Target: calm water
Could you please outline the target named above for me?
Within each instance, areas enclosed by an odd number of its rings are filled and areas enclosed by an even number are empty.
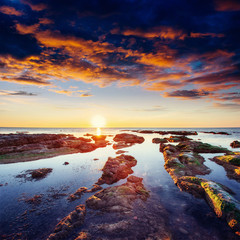
[[[98,179],[102,174],[101,169],[109,156],[114,157],[116,151],[110,146],[87,153],[83,153],[73,154],[29,162],[0,165],[0,184],[5,184],[0,189],[0,235],[8,235],[15,233],[22,232],[22,236],[17,239],[45,239],[53,230],[55,225],[78,205],[86,200],[91,194],[86,194],[79,200],[72,202],[67,201],[67,196],[83,186],[90,188]],[[150,203],[161,204],[166,211],[168,217],[165,219],[166,223],[172,234],[172,239],[237,239],[224,221],[217,219],[210,208],[204,200],[195,198],[189,194],[181,191],[175,186],[171,178],[164,168],[164,161],[162,153],[159,152],[159,144],[152,144],[152,138],[162,136],[157,134],[136,134],[145,138],[144,144],[137,144],[129,148],[122,149],[128,151],[128,154],[133,156],[138,160],[137,164],[133,169],[135,176],[143,177],[143,181],[146,188],[151,191],[151,195],[146,204]],[[229,145],[233,140],[240,140],[240,128],[228,129],[198,129],[173,129],[176,130],[194,130],[199,132],[198,136],[190,136],[191,138],[216,145],[222,146],[231,149]],[[235,181],[227,178],[224,168],[207,159],[216,156],[212,154],[205,154],[201,155],[206,159],[206,165],[213,171],[208,175],[202,177],[219,182],[229,187],[236,193],[235,197],[240,201],[240,184]],[[68,133],[73,134],[78,137],[82,136],[86,133],[95,133],[95,129],[61,129],[57,128],[53,129],[9,128],[0,128],[0,133],[14,133],[17,131],[27,131],[30,133]],[[38,168],[53,168],[53,172],[49,174],[46,178],[38,181],[28,181],[21,178],[16,178],[17,175],[22,173],[27,170]],[[94,223],[99,223],[104,220],[88,212],[84,226],[87,230]],[[35,206],[25,202],[24,199],[33,197],[35,195],[42,195],[42,200],[41,204]],[[222,135],[215,135],[200,133],[201,131],[225,131],[232,134],[228,136]],[[122,129],[106,129],[102,129],[102,134],[118,134]],[[122,180],[114,185],[119,185],[127,181]],[[66,166],[62,164],[66,161],[70,164]],[[172,129],[153,129],[156,130],[174,130]],[[161,221],[156,217],[155,222]],[[108,140],[112,141],[112,137],[108,137]],[[98,161],[94,161],[93,158],[98,158]],[[109,185],[103,185],[104,188]]]

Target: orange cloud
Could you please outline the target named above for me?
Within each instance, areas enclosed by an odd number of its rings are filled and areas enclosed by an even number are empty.
[[[217,11],[239,11],[240,9],[240,2],[237,0],[215,0],[215,7]]]
[[[21,0],[22,3],[30,6],[33,11],[41,11],[46,9],[47,7],[47,5],[43,3],[35,4],[34,4],[31,2],[27,0]]]
[[[9,15],[22,16],[23,14],[24,13],[20,11],[15,9],[15,8],[8,6],[1,6],[0,8],[0,12],[5,13],[3,14]]]

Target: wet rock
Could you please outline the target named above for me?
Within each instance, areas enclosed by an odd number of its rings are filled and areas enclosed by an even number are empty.
[[[237,235],[240,235],[240,202],[235,199],[229,192],[232,192],[228,188],[218,183],[200,178],[194,177],[183,177],[178,179],[177,185],[181,188],[180,189],[190,193],[197,197],[204,198],[210,206],[214,211],[217,216],[226,220],[229,226],[234,230]]]
[[[165,163],[164,167],[170,175],[174,181],[176,183],[180,177],[185,176],[191,176],[208,174],[210,173],[210,169],[202,163],[204,163],[204,158],[189,148],[183,148],[178,145],[177,146],[161,144],[159,149],[163,152]]]
[[[227,173],[227,176],[232,179],[234,179],[238,181],[240,181],[240,152],[232,152],[232,154],[228,155],[221,156],[217,156],[212,159],[210,160],[212,160],[218,164],[224,167]]]
[[[96,184],[94,184],[92,188],[92,189],[87,190],[86,192],[89,193],[98,191],[102,189],[102,187]]]
[[[92,239],[90,234],[87,232],[80,232],[76,238],[73,240],[91,240]]]
[[[201,132],[207,134],[211,134],[224,135],[232,135],[226,132],[221,132],[207,131],[203,131],[205,132]]]
[[[32,198],[26,199],[25,202],[28,203],[37,205],[41,203],[42,199],[42,195],[36,195]]]
[[[80,205],[76,207],[74,211],[73,211],[67,216],[60,221],[56,226],[53,233],[48,236],[47,240],[54,240],[65,239],[71,232],[74,228],[79,227],[84,223],[86,212],[85,205],[81,204]]]
[[[226,153],[231,152],[227,149],[222,147],[216,146],[206,143],[204,143],[196,141],[183,141],[185,142],[180,142],[177,146],[178,149],[182,151],[193,151],[197,153]]]
[[[70,201],[73,201],[77,199],[80,199],[83,194],[84,193],[88,190],[87,189],[86,187],[80,187],[76,192],[68,196],[70,197],[66,198]]]
[[[159,138],[153,138],[152,141],[152,143],[157,143],[155,144],[163,143],[167,143],[168,141],[168,140],[164,138],[165,139]]]
[[[116,154],[123,154],[127,152],[127,151],[122,150],[118,150],[117,152],[116,150]]]
[[[133,134],[121,133],[123,134],[119,134],[115,135],[116,136],[112,139],[116,142],[123,142],[132,144],[137,143],[139,143],[140,144],[144,142],[144,138]]]
[[[229,145],[233,148],[240,148],[240,142],[236,140],[234,141]]]
[[[140,199],[145,200],[149,197],[149,192],[147,191],[142,183],[142,179],[140,178],[134,182],[127,180],[127,183],[123,184],[119,186],[109,187],[98,192],[89,198],[87,199],[86,203],[89,208],[99,210],[113,212],[118,212],[125,213],[132,209],[133,207],[133,203],[136,199]]]
[[[39,169],[33,170],[29,170],[32,172],[30,172],[33,179],[40,179],[45,178],[48,174],[52,172],[52,168],[41,168]]]
[[[105,183],[110,184],[114,183],[122,179],[126,178],[129,174],[133,173],[131,167],[135,166],[137,164],[137,160],[133,157],[129,155],[127,155],[121,154],[123,155],[118,156],[115,158],[109,157],[102,170],[103,172],[102,176],[101,177],[98,181],[97,184],[100,185]]]
[[[236,234],[240,235],[240,202],[238,201],[232,196],[221,188],[221,186],[216,183],[209,181],[208,182],[204,182],[200,185],[204,188],[206,195],[206,199],[209,204],[214,210],[217,216],[226,219],[229,226],[233,229]]]
[[[0,134],[0,158],[1,162],[6,163],[12,162],[36,160],[38,159],[52,157],[65,154],[81,152],[88,152],[93,151],[97,148],[101,147],[105,147],[109,143],[102,137],[98,138],[94,136],[91,136],[95,139],[95,143],[91,143],[91,139],[82,137],[78,138],[72,135],[66,134]]]
[[[168,140],[170,142],[183,142],[181,141],[193,140],[189,138],[183,135],[184,136],[171,136],[168,138],[165,139]]]

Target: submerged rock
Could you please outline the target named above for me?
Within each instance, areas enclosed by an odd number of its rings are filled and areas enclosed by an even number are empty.
[[[30,172],[33,179],[40,179],[45,178],[48,174],[52,172],[52,168],[39,168],[41,169],[31,170],[31,172]]]
[[[96,183],[100,185],[105,183],[110,184],[114,183],[122,179],[126,178],[129,174],[133,173],[131,167],[135,166],[137,164],[137,160],[133,157],[129,155],[125,155],[123,154],[119,156],[118,156],[115,158],[109,157],[102,170],[104,172],[103,173],[101,177],[98,181],[99,182]]]
[[[240,148],[240,142],[236,140],[234,141],[229,145],[233,148]]]
[[[87,232],[80,232],[76,238],[73,240],[91,240],[92,239],[90,234]]]
[[[84,193],[88,190],[87,189],[86,187],[80,187],[76,192],[68,196],[70,197],[66,198],[70,201],[73,201],[77,199],[80,199],[83,194]]]
[[[24,178],[25,180],[32,181],[33,179],[36,180],[40,180],[46,177],[47,177],[48,174],[52,172],[53,169],[51,168],[38,168],[40,169],[28,170],[24,171],[24,173],[20,174],[17,175],[16,178]]]
[[[142,178],[134,177],[134,181],[133,183],[133,178],[127,179],[127,183],[123,184],[119,186],[109,187],[98,192],[89,198],[87,199],[86,204],[89,208],[99,210],[111,212],[117,212],[126,213],[132,209],[133,207],[133,203],[136,199],[140,199],[145,200],[149,197],[149,192],[147,191],[142,183]]]
[[[79,227],[84,223],[84,221],[86,213],[85,205],[81,204],[80,205],[76,207],[74,211],[73,211],[67,216],[60,221],[56,226],[53,233],[48,236],[47,240],[54,240],[65,239],[70,233],[74,228]]]
[[[195,177],[183,177],[178,179],[177,185],[178,185],[180,189],[190,193],[197,197],[205,198],[207,202],[214,211],[217,216],[226,220],[228,224],[234,231],[238,235],[240,235],[240,202],[235,199],[229,192],[229,190],[224,186],[215,182]]]

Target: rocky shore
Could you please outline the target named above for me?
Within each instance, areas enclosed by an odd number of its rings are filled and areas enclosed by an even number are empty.
[[[222,185],[205,179],[196,177],[196,175],[204,175],[209,173],[210,169],[204,165],[204,159],[198,153],[224,153],[227,155],[212,158],[214,161],[224,166],[229,176],[238,180],[239,182],[239,175],[240,157],[239,153],[232,153],[227,149],[200,142],[192,141],[184,141],[175,146],[162,143],[161,142],[160,149],[164,156],[165,163],[164,167],[170,175],[175,183],[179,188],[179,189],[187,192],[199,198],[204,198],[211,208],[213,209],[217,216],[226,220],[228,224],[236,234],[240,236],[240,202],[235,199],[232,195],[233,191]]]
[[[10,163],[35,160],[43,158],[49,158],[60,155],[75,153],[81,153],[94,151],[96,149],[101,147],[105,147],[110,143],[106,140],[106,136],[99,137],[94,135],[90,135],[92,139],[81,137],[78,138],[72,135],[68,134],[0,134],[0,163]]]

